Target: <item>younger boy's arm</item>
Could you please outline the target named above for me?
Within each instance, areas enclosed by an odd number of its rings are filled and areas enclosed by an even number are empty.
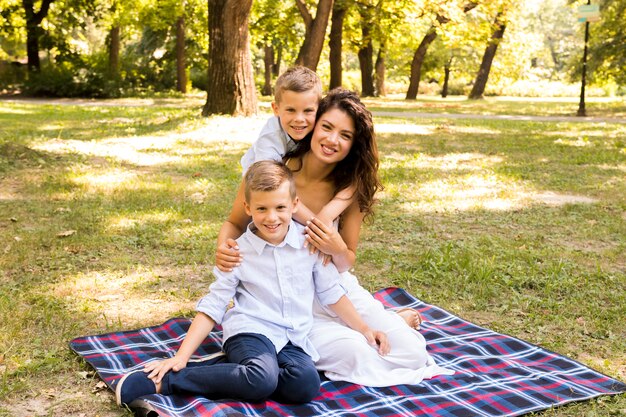
[[[353,186],[342,190],[316,214],[306,206],[305,206],[300,199],[298,206],[298,211],[294,215],[294,220],[303,225],[305,225],[314,217],[320,220],[329,227],[332,227],[332,223],[351,205],[355,190]]]
[[[364,321],[351,302],[345,294],[336,303],[329,306],[349,327],[363,334],[366,338],[369,344],[373,345],[378,345],[378,353],[385,356],[390,350],[386,334],[383,332],[371,329]]]
[[[354,199],[356,190],[353,185],[338,192],[331,201],[327,203],[317,215],[316,217],[326,224],[332,226],[333,221],[336,219],[350,206]]]
[[[214,320],[206,314],[199,312],[195,317],[179,349],[174,357],[161,361],[156,361],[148,363],[144,368],[144,372],[149,373],[148,377],[153,380],[155,384],[159,384],[166,373],[172,370],[176,372],[186,367],[187,363],[192,355],[197,349],[212,330],[215,324]]]

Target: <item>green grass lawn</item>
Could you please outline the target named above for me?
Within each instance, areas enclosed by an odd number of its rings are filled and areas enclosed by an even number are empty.
[[[0,103],[0,367],[0,415],[132,415],[120,409],[89,367],[68,350],[68,341],[77,336],[154,325],[174,316],[192,316],[195,302],[209,288],[217,232],[227,214],[241,175],[238,161],[266,118],[199,117],[201,102],[171,101],[152,105],[116,106],[37,105],[28,103]],[[364,226],[356,272],[368,290],[400,285],[422,299],[489,328],[524,339],[573,358],[624,382],[626,375],[626,125],[485,120],[448,120],[376,118],[384,184],[374,223]],[[455,112],[508,114],[566,114],[559,102],[525,102],[519,106],[493,101],[459,103]],[[574,404],[539,414],[547,416],[616,416],[626,413],[626,395]],[[622,117],[624,101],[587,108],[608,117]],[[393,100],[371,100],[370,105],[381,110],[397,110]],[[412,103],[410,111],[432,111],[422,101]]]
[[[419,112],[436,113],[459,113],[464,114],[540,116],[576,116],[579,105],[579,98],[565,98],[561,97],[538,99],[514,97],[487,97],[482,100],[469,100],[464,96],[452,96],[445,98],[430,96],[419,96],[417,100],[404,100],[403,94],[384,98],[370,98],[366,100],[370,109],[374,111]],[[626,118],[626,98],[611,98],[589,97],[585,100],[587,116],[594,117]]]

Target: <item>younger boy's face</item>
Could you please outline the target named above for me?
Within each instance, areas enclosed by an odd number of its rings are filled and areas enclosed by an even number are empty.
[[[316,113],[319,103],[319,96],[313,89],[303,92],[286,91],[282,92],[280,103],[272,102],[272,107],[274,114],[279,117],[282,128],[294,141],[299,141],[312,131],[315,125],[315,119]]]
[[[274,245],[280,244],[284,239],[287,233],[292,216],[297,210],[297,206],[298,198],[292,199],[290,193],[289,181],[284,181],[275,191],[251,191],[249,202],[244,203],[246,213],[252,217],[252,220],[257,229],[257,236]]]

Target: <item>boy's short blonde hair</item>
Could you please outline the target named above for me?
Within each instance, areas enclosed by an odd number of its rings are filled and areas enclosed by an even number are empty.
[[[296,199],[296,191],[295,182],[291,171],[284,163],[272,160],[264,160],[256,162],[249,167],[244,178],[244,191],[246,203],[250,204],[250,196],[252,192],[261,191],[263,192],[274,191],[280,187],[285,181],[289,181],[290,190],[290,195],[292,199]]]
[[[315,72],[308,68],[301,66],[295,66],[286,70],[277,78],[274,91],[274,99],[277,104],[279,104],[281,100],[283,91],[291,91],[299,93],[312,90],[317,93],[320,100],[322,96],[322,86],[320,78]]]

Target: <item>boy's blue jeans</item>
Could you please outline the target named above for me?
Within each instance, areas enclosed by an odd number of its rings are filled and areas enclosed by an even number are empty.
[[[229,338],[224,345],[226,356],[223,360],[209,364],[192,364],[177,372],[168,372],[162,380],[161,394],[167,395],[178,393],[196,394],[210,398],[230,398],[253,402],[262,401],[270,397],[277,401],[287,403],[301,403],[308,402],[318,394],[320,386],[320,379],[312,359],[300,348],[289,343],[277,354],[274,345],[264,335],[253,333],[244,333]]]

